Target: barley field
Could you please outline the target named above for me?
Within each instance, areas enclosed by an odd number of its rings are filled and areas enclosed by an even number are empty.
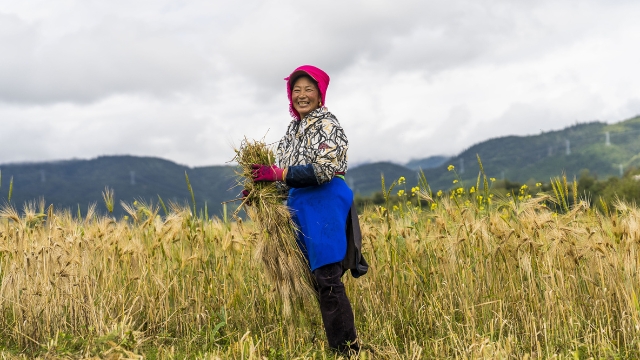
[[[402,178],[385,186],[385,206],[370,206],[360,215],[365,256],[371,267],[368,274],[356,280],[346,273],[344,280],[354,309],[359,336],[363,347],[358,359],[537,359],[640,358],[640,304],[639,300],[640,208],[619,201],[614,208],[593,208],[576,196],[566,179],[555,179],[553,193],[544,194],[523,186],[519,193],[504,195],[491,192],[491,181],[483,175],[474,186],[431,193],[426,182],[407,190]],[[342,357],[328,350],[317,304],[309,299],[297,302],[289,315],[283,311],[282,303],[254,254],[259,235],[250,221],[217,219],[194,213],[194,207],[136,202],[125,205],[129,215],[118,220],[92,206],[82,215],[56,210],[41,201],[17,209],[7,205],[0,210],[0,358],[207,359],[333,359]]]

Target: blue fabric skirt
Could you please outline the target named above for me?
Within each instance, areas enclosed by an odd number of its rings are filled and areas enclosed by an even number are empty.
[[[309,262],[311,271],[328,264],[342,261],[346,254],[347,243],[346,230],[346,220],[353,201],[353,193],[342,178],[335,177],[330,182],[317,186],[290,189],[287,205],[290,209],[293,220],[298,228],[297,238],[298,244]]]

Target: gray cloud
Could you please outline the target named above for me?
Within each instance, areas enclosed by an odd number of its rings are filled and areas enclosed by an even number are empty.
[[[315,4],[270,0],[248,0],[240,3],[158,0],[97,2],[74,0],[58,4],[0,1],[0,121],[0,162],[59,159],[123,153],[158,156],[191,165],[221,164],[233,157],[231,146],[245,137],[277,141],[289,122],[283,77],[299,64],[312,63],[325,69],[332,77],[327,103],[338,116],[350,138],[350,159],[355,163],[370,160],[404,160],[430,155],[455,153],[489,137],[513,134],[530,134],[596,118],[613,122],[639,113],[638,84],[632,80],[640,57],[636,45],[640,31],[634,17],[640,9],[638,2],[589,0],[578,3],[550,1],[384,1],[327,1]]]
[[[195,87],[210,70],[207,60],[193,48],[166,31],[153,29],[143,24],[131,22],[116,18],[109,18],[88,29],[81,30],[51,41],[45,41],[38,25],[29,25],[12,16],[0,15],[0,21],[3,25],[0,31],[0,46],[7,51],[1,51],[10,55],[0,62],[0,101],[21,103],[90,102],[116,94],[127,93],[145,93],[164,96]]]

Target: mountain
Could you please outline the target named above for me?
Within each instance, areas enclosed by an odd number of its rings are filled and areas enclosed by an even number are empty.
[[[349,170],[345,178],[347,182],[354,192],[365,196],[381,190],[381,175],[384,175],[387,187],[395,180],[403,176],[407,178],[407,184],[413,186],[417,183],[416,176],[416,172],[404,166],[388,162],[379,162],[359,166]]]
[[[589,169],[592,174],[596,174],[601,179],[621,175],[623,171],[632,166],[638,166],[640,162],[638,158],[640,151],[640,116],[614,124],[598,122],[579,124],[560,130],[547,132],[531,136],[509,136],[493,139],[474,145],[449,161],[463,180],[475,182],[479,169],[477,157],[481,158],[486,174],[491,177],[519,182],[547,181],[551,178],[565,173],[569,178],[578,177],[581,169]],[[430,182],[437,187],[447,188],[453,176],[447,170],[448,163],[425,172]]]
[[[105,213],[106,209],[103,205],[102,193],[107,186],[114,190],[116,202],[115,211],[116,215],[123,215],[119,201],[131,202],[138,199],[157,204],[159,195],[167,205],[171,201],[182,204],[190,203],[191,197],[186,184],[185,173],[187,173],[195,195],[198,208],[202,209],[206,203],[210,214],[219,215],[222,209],[220,202],[235,198],[241,189],[230,189],[235,185],[234,168],[229,166],[215,166],[191,168],[158,158],[126,156],[104,156],[89,160],[74,160],[55,162],[1,165],[0,169],[2,177],[0,184],[0,197],[7,199],[10,179],[13,179],[12,203],[21,207],[25,202],[44,197],[47,204],[53,204],[57,208],[68,208],[75,212],[79,208],[85,213],[89,203],[98,203],[98,209]]]
[[[506,136],[485,141],[472,146],[458,155],[442,162],[444,157],[429,157],[410,161],[404,166],[388,162],[368,163],[349,169],[345,179],[358,195],[368,196],[381,190],[380,175],[384,174],[387,186],[402,176],[406,178],[406,189],[418,184],[416,167],[421,167],[433,190],[451,188],[456,174],[447,170],[448,165],[454,165],[459,178],[468,185],[475,184],[479,169],[477,155],[481,158],[487,176],[522,183],[540,181],[544,182],[565,172],[569,178],[577,177],[582,169],[587,169],[601,179],[617,176],[630,167],[640,167],[640,116],[614,124],[595,122],[574,125],[564,129],[530,136]],[[26,202],[43,197],[48,204],[77,211],[78,207],[85,213],[89,203],[98,203],[99,211],[106,212],[102,199],[102,192],[106,185],[114,190],[117,204],[121,201],[130,202],[136,199],[157,203],[159,195],[166,203],[171,201],[183,204],[190,203],[191,196],[186,186],[185,171],[189,177],[199,210],[206,204],[210,215],[222,215],[222,201],[236,198],[241,189],[235,186],[235,168],[231,166],[186,167],[160,158],[125,156],[104,156],[94,159],[36,163],[0,165],[0,199],[7,199],[10,179],[13,178],[12,203],[19,207]],[[122,207],[118,205],[115,215],[123,215]],[[436,161],[440,164],[430,168]]]
[[[422,168],[432,190],[452,188],[456,173],[460,180],[468,186],[475,183],[479,172],[478,157],[480,157],[486,174],[490,177],[523,183],[528,182],[548,182],[550,178],[558,176],[564,172],[568,178],[579,177],[581,170],[587,169],[599,179],[606,179],[613,176],[619,176],[630,167],[640,167],[640,115],[627,120],[613,124],[598,122],[578,124],[556,131],[543,132],[537,135],[523,136],[508,136],[491,139],[472,146],[458,155],[433,168]],[[368,195],[380,190],[380,183],[375,184],[374,180],[376,173],[378,180],[383,172],[388,183],[402,175],[406,178],[408,188],[417,182],[417,172],[408,167],[404,167],[387,163],[372,163],[350,170],[347,177],[353,177],[353,187],[362,195]],[[430,161],[431,158],[412,160],[411,164]],[[448,165],[454,165],[455,171],[448,171]]]
[[[410,169],[415,170],[420,170],[420,169],[424,170],[438,167],[448,161],[452,157],[448,156],[437,155],[439,156],[431,156],[426,158],[420,159],[413,159],[406,163],[404,166]]]
[[[613,124],[608,124],[601,122],[593,122],[574,125],[561,130],[545,132],[538,135],[522,136],[506,136],[485,141],[472,146],[440,166],[424,171],[432,189],[446,189],[451,188],[455,175],[446,168],[453,164],[460,179],[468,184],[475,184],[479,169],[477,157],[480,157],[487,176],[523,183],[539,181],[544,182],[564,172],[568,178],[578,177],[582,169],[587,169],[601,179],[617,176],[630,167],[640,165],[640,115],[633,118]],[[407,172],[407,178],[413,174]]]

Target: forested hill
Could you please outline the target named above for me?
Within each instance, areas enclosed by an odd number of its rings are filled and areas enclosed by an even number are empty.
[[[479,168],[476,155],[480,156],[486,172],[490,176],[519,182],[534,181],[548,181],[550,177],[559,176],[563,171],[571,178],[578,176],[582,169],[588,169],[602,179],[612,176],[617,176],[630,167],[640,165],[640,116],[618,123],[609,125],[599,122],[579,124],[557,131],[548,132],[533,136],[510,136],[489,140],[473,146],[451,160],[453,164],[464,179],[476,179]],[[448,185],[445,165],[428,171],[430,176],[439,186]]]
[[[475,184],[479,170],[477,155],[481,158],[486,174],[491,177],[524,183],[530,181],[548,182],[551,177],[559,176],[564,172],[569,178],[578,177],[582,169],[587,169],[601,179],[617,176],[631,167],[640,167],[640,116],[613,124],[598,122],[579,124],[557,131],[551,131],[529,136],[509,136],[492,139],[475,145],[436,167],[423,170],[432,189],[447,189],[451,187],[455,175],[447,170],[448,165],[454,165],[456,171],[463,181]],[[360,193],[365,194],[380,190],[380,186],[373,186],[371,178],[384,172],[386,178],[392,180],[403,174],[407,179],[407,186],[413,186],[416,182],[416,172],[408,168],[390,167],[388,163],[375,163],[361,166],[349,172],[353,185]]]
[[[13,177],[12,203],[18,207],[25,203],[43,197],[48,204],[77,211],[79,205],[83,213],[90,203],[98,203],[98,210],[105,211],[101,193],[107,185],[115,191],[117,216],[123,214],[119,201],[131,202],[136,199],[158,202],[158,195],[166,202],[189,203],[191,198],[185,180],[186,171],[193,188],[198,209],[202,209],[206,202],[210,215],[221,215],[223,201],[235,198],[241,190],[235,186],[234,168],[230,166],[213,166],[192,168],[157,158],[126,156],[104,156],[95,159],[23,164],[0,165],[0,202],[6,201],[10,182]],[[433,190],[451,188],[454,174],[446,170],[448,165],[454,165],[462,180],[475,183],[479,168],[476,155],[481,157],[487,176],[519,182],[536,181],[546,182],[564,172],[571,178],[578,176],[582,169],[588,169],[600,179],[616,176],[630,167],[640,167],[640,116],[611,125],[599,122],[579,124],[557,131],[552,131],[530,136],[510,136],[492,139],[475,145],[443,163],[443,158],[417,156],[407,166],[434,165],[435,160],[441,165],[423,170]],[[365,196],[381,190],[380,175],[384,174],[388,184],[401,176],[407,178],[407,188],[416,184],[417,172],[408,167],[387,162],[362,165],[349,169],[346,179],[355,192]]]
[[[90,160],[71,160],[67,161],[26,164],[13,164],[0,166],[1,174],[0,193],[3,200],[7,199],[11,177],[13,180],[12,203],[20,207],[27,201],[44,198],[47,203],[59,208],[69,208],[75,213],[80,205],[81,212],[86,212],[89,203],[97,203],[97,209],[103,212],[107,211],[101,197],[106,185],[114,190],[116,203],[115,210],[117,216],[123,214],[119,201],[132,202],[137,199],[157,204],[159,195],[167,205],[171,201],[181,204],[189,204],[191,197],[186,184],[185,172],[187,173],[195,195],[197,207],[202,210],[207,203],[210,215],[220,215],[222,201],[235,198],[241,189],[234,187],[235,183],[234,168],[230,166],[215,166],[191,168],[158,158],[126,156],[105,156]]]

